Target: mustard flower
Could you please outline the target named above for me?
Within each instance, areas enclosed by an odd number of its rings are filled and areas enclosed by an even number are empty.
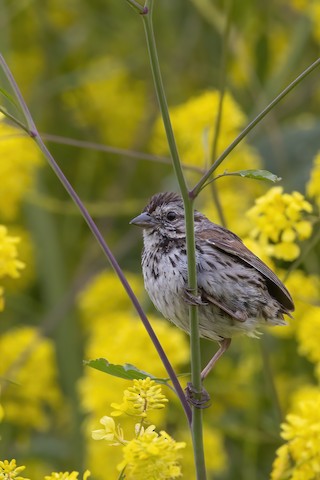
[[[17,249],[16,245],[21,240],[17,237],[12,237],[8,235],[8,231],[6,227],[0,224],[0,278],[6,276],[10,276],[14,279],[20,275],[20,270],[25,266],[22,262],[17,259]]]
[[[124,391],[123,404],[118,404],[114,403],[110,405],[116,410],[111,414],[114,416],[125,414],[136,416],[146,417],[148,411],[153,410],[161,409],[165,407],[165,403],[169,401],[161,392],[161,386],[156,384],[156,383],[148,377],[144,379],[133,380],[133,386]]]
[[[71,471],[73,472],[52,472],[50,476],[45,476],[45,480],[78,480],[78,478],[79,472],[75,471]],[[82,480],[87,480],[90,475],[90,471],[86,470],[83,475]]]
[[[320,307],[314,306],[309,306],[305,311],[302,317],[297,326],[297,338],[299,346],[299,353],[305,356],[312,362],[316,364],[320,364],[320,347],[319,349],[320,341]]]
[[[0,186],[0,213],[3,218],[10,220],[15,218],[19,210],[22,201],[30,191],[34,184],[34,176],[36,169],[41,163],[41,158],[39,150],[33,141],[29,137],[22,135],[18,129],[4,122],[4,116],[0,113],[0,157],[6,160],[0,162],[0,177],[2,180]]]
[[[15,458],[10,461],[6,460],[2,461],[0,461],[0,480],[28,480],[27,478],[20,476],[20,473],[27,467],[23,466],[17,466]]]
[[[274,463],[271,478],[273,480],[281,480],[284,478],[289,478],[293,480],[305,479],[310,480],[317,480],[320,475],[320,395],[315,395],[313,399],[309,399],[300,402],[294,412],[287,415],[286,422],[282,424],[282,430],[281,437],[288,442],[277,450],[277,457]]]
[[[39,430],[45,430],[48,426],[50,411],[58,409],[61,404],[61,395],[58,387],[54,348],[51,339],[39,337],[36,328],[28,327],[7,330],[0,338],[0,350],[1,354],[0,369],[0,377],[7,378],[12,382],[5,384],[2,393],[2,402],[7,422],[26,428],[33,428]]]
[[[210,148],[212,144],[220,94],[216,89],[209,91],[205,91],[181,104],[170,109],[171,120],[174,128],[176,140],[184,163],[193,165],[204,166],[204,161],[206,157],[206,151]],[[246,117],[230,93],[226,92],[224,100],[221,123],[221,132],[219,137],[218,148],[219,151],[223,150],[238,134],[246,122]],[[151,148],[157,153],[166,154],[168,151],[167,143],[163,128],[161,119],[159,118],[156,123]],[[239,146],[241,151],[244,144]]]
[[[287,442],[277,450],[277,457],[274,463],[271,478],[273,480],[281,480],[285,478],[292,480],[298,480],[302,479],[311,480],[317,480],[320,476],[320,392],[311,399],[308,399],[299,403],[293,413],[287,415],[285,423],[282,424],[282,431],[281,436]]]
[[[118,425],[116,429],[115,423],[112,417],[105,416],[100,419],[100,423],[105,427],[102,429],[92,431],[92,438],[95,440],[106,440],[110,446],[117,446],[125,443],[123,436],[123,431]]]
[[[101,136],[105,143],[115,144],[124,148],[130,148],[137,132],[137,127],[143,118],[146,99],[144,83],[131,76],[125,65],[115,58],[109,57],[94,58],[86,67],[87,74],[79,86],[64,93],[64,100],[73,113],[76,120],[82,125],[92,125],[93,123],[101,128]],[[108,109],[103,106],[100,98],[108,98]],[[87,98],[88,102],[84,110],[83,106],[83,98]]]
[[[125,475],[128,480],[167,480],[180,477],[182,475],[179,460],[181,457],[180,450],[185,447],[185,442],[175,442],[166,432],[162,431],[159,434],[154,431],[155,427],[153,424],[144,430],[139,423],[136,428],[140,432],[139,436],[131,441],[123,447],[123,461],[117,466],[120,471],[125,468]]]
[[[8,234],[8,230],[4,225],[0,225],[0,278],[7,276],[14,278],[18,278],[20,274],[20,270],[24,268],[24,263],[18,259],[17,243],[21,240],[17,237],[13,237]],[[4,301],[3,294],[4,292],[2,287],[0,287],[0,310],[3,310],[4,306]]]
[[[310,213],[313,207],[306,201],[301,193],[297,192],[292,192],[292,194],[283,193],[283,187],[273,187],[263,196],[257,199],[254,206],[247,213],[254,226],[251,236],[259,241],[269,255],[281,259],[289,261],[293,260],[299,256],[300,249],[296,242],[300,240],[304,240],[310,237],[312,230],[311,222],[302,218],[305,212]]]
[[[308,182],[306,187],[308,196],[314,199],[320,209],[320,153],[319,151],[314,160],[314,164],[311,173],[309,182]]]

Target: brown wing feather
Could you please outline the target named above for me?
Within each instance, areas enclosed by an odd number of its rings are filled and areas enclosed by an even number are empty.
[[[239,237],[228,230],[215,224],[214,228],[209,228],[198,233],[202,238],[206,240],[216,248],[237,258],[241,261],[254,268],[262,274],[265,278],[267,287],[271,295],[283,306],[284,310],[289,312],[294,310],[294,306],[292,298],[287,289],[270,268],[266,265],[244,245]]]

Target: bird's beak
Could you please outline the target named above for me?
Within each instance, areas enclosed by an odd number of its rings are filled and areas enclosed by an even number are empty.
[[[155,221],[148,213],[144,212],[139,215],[131,220],[129,223],[143,228],[152,228],[155,224],[156,223]]]

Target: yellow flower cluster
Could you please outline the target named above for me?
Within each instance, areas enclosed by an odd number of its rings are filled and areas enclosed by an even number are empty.
[[[291,194],[283,193],[283,187],[273,187],[263,196],[257,199],[254,206],[246,213],[254,226],[251,235],[254,239],[258,239],[268,255],[280,259],[291,261],[299,257],[300,249],[296,242],[309,238],[312,232],[312,223],[302,217],[305,212],[310,213],[313,207],[306,201],[301,193],[295,191]]]
[[[320,151],[316,156],[314,160],[313,168],[312,169],[309,182],[308,182],[306,187],[307,189],[307,193],[309,197],[314,199],[319,208],[320,208]]]
[[[119,425],[116,428],[115,422],[113,418],[108,416],[105,416],[100,419],[100,422],[105,428],[92,431],[92,438],[95,440],[104,440],[111,446],[116,446],[127,443],[126,442],[123,436],[123,431]]]
[[[20,476],[20,473],[27,467],[23,466],[17,466],[15,458],[10,461],[6,460],[2,461],[0,461],[0,480],[28,480],[27,478]]]
[[[300,320],[297,326],[297,338],[299,345],[299,353],[307,357],[310,361],[314,363],[316,367],[316,372],[320,380],[320,347],[319,349],[320,341],[320,307],[316,306],[309,306]]]
[[[170,114],[177,144],[181,153],[182,161],[187,164],[205,167],[212,144],[215,131],[215,124],[217,116],[220,95],[219,91],[213,90],[211,91],[206,91],[188,100],[182,104],[170,109]],[[221,132],[219,136],[217,148],[219,153],[230,144],[238,134],[244,126],[246,122],[246,117],[229,92],[227,92],[224,97],[223,108],[221,122]],[[169,152],[161,118],[157,120],[152,141],[152,150],[158,153],[165,154]],[[256,162],[257,158],[245,143],[239,146],[239,150],[230,155],[228,158],[232,163],[232,158],[238,157],[245,152],[249,156],[243,155],[242,162],[242,168],[247,168],[248,157],[250,157],[249,163]]]
[[[145,428],[144,425],[147,421],[147,412],[154,409],[162,409],[167,401],[166,397],[162,394],[160,386],[156,385],[154,381],[148,377],[145,379],[133,380],[133,386],[124,391],[124,402],[120,405],[114,404],[110,405],[118,410],[112,414],[116,416],[125,413],[130,416],[141,417],[141,422],[135,425],[135,437],[129,441],[124,439],[122,427],[116,426],[112,417],[105,416],[101,418],[100,422],[105,428],[92,431],[93,440],[105,440],[109,445],[114,446],[123,445],[123,461],[117,466],[120,471],[125,470],[126,478],[134,480],[155,479],[168,479],[175,478],[181,475],[181,467],[178,461],[180,457],[178,450],[185,447],[185,442],[176,442],[165,432],[156,433],[154,424]]]
[[[61,399],[57,384],[54,349],[51,340],[39,337],[35,328],[24,327],[10,330],[0,336],[0,350],[1,354],[0,371],[0,378],[9,381],[4,383],[2,390],[2,402],[4,410],[4,417],[6,421],[24,428],[32,428],[43,431],[47,428],[50,411],[59,407],[61,403]]]
[[[131,77],[125,66],[118,59],[107,57],[102,57],[92,61],[82,79],[81,86],[65,92],[64,99],[68,107],[72,109],[75,117],[81,125],[89,126],[93,124],[100,127],[101,136],[105,142],[125,148],[132,147],[137,127],[143,118],[145,99],[144,83]],[[108,108],[101,102],[102,98],[108,98]]]
[[[119,470],[125,469],[125,473],[127,480],[170,480],[181,476],[181,467],[178,461],[181,456],[180,450],[185,447],[185,442],[177,442],[165,432],[161,430],[160,434],[154,431],[155,425],[151,425],[144,430],[142,427],[138,436],[123,447],[123,462],[118,466]]]
[[[133,386],[124,391],[123,402],[120,404],[112,403],[111,406],[116,410],[111,414],[114,416],[118,416],[124,414],[136,416],[146,417],[150,410],[155,410],[165,408],[165,403],[169,401],[161,392],[161,387],[148,377],[145,379],[133,380]]]
[[[0,280],[6,276],[10,277],[15,278],[19,277],[21,268],[24,268],[24,263],[18,260],[17,243],[21,240],[17,237],[12,237],[8,235],[8,231],[6,227],[0,224]],[[3,310],[4,306],[3,292],[3,288],[0,286],[0,310]]]
[[[0,461],[0,480],[30,480],[26,478],[19,475],[26,467],[24,466],[17,466],[15,458],[9,462],[8,460]],[[44,480],[78,480],[79,472],[73,471],[71,472],[52,472],[51,475],[44,477]],[[83,475],[82,480],[87,480],[90,475],[90,471],[86,470]]]
[[[39,151],[34,142],[28,137],[21,134],[21,131],[5,123],[4,116],[0,113],[0,157],[6,161],[0,161],[0,178],[2,179],[0,187],[0,216],[7,220],[12,220],[16,216],[21,203],[33,185],[35,169],[41,164],[41,159]]]
[[[45,476],[45,480],[78,480],[78,478],[79,472],[75,471],[71,471],[73,472],[52,472],[50,476]],[[83,475],[82,480],[87,480],[90,475],[90,471],[86,470]]]
[[[299,402],[299,403],[292,413],[288,414],[286,418],[286,422],[282,424],[282,431],[281,436],[287,442],[277,450],[277,457],[274,462],[271,480],[281,480],[285,479],[296,480],[304,479],[313,480],[319,479],[320,475],[320,392],[314,392],[312,399]]]

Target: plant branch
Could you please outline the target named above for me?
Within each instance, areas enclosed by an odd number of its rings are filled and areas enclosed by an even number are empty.
[[[160,156],[138,151],[121,148],[102,144],[94,142],[81,140],[47,133],[41,133],[41,136],[43,139],[53,143],[73,146],[79,148],[85,148],[97,151],[107,152],[112,154],[126,157],[158,163],[166,164],[171,165],[172,163],[171,159],[166,157]],[[206,173],[205,169],[192,165],[182,164],[183,168],[202,174]]]
[[[320,65],[320,58],[319,58],[306,69],[292,82],[263,110],[259,113],[235,139],[223,152],[216,160],[212,166],[196,185],[190,193],[194,199],[199,193],[204,185],[212,174],[220,165],[231,152],[248,134],[255,126],[259,124],[264,117],[292,90],[308,75]]]
[[[157,337],[155,333],[125,276],[98,228],[81,200],[43,142],[36,127],[31,115],[19,89],[2,55],[0,55],[0,64],[4,71],[11,86],[15,93],[25,117],[28,125],[27,130],[29,134],[35,141],[62,184],[80,211],[83,217],[110,263],[122,284],[126,292],[142,321],[167,371],[186,414],[189,423],[191,423],[191,411],[177,377]]]

